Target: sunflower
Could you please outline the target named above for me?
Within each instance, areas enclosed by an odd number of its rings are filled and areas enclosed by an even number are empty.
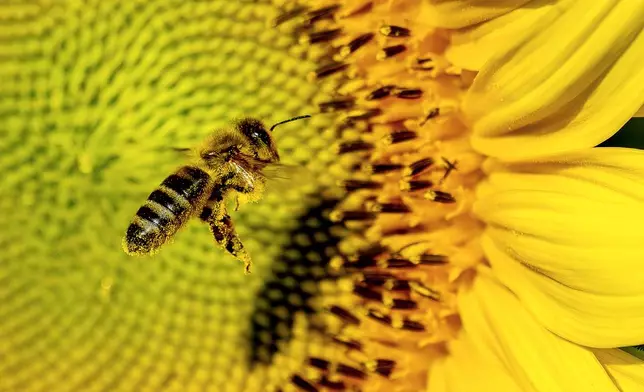
[[[1,94],[2,166],[0,296],[0,391],[171,390],[255,391],[642,390],[644,371],[636,349],[616,349],[644,343],[637,269],[642,250],[638,243],[644,155],[637,150],[593,147],[615,133],[644,103],[642,69],[644,4],[640,1],[500,1],[424,1],[199,2],[143,1],[127,2],[19,2],[0,5],[5,62],[0,69],[7,82]],[[214,248],[209,232],[195,222],[153,259],[132,259],[121,253],[120,240],[131,215],[154,187],[182,161],[172,148],[189,146],[235,117],[249,115],[273,122],[319,110],[309,123],[284,126],[275,135],[284,163],[304,167],[309,172],[232,216],[256,265],[252,275],[244,276],[241,265]]]
[[[644,327],[638,310],[642,291],[628,275],[635,271],[643,253],[633,215],[642,214],[641,179],[644,159],[641,151],[615,148],[592,148],[614,134],[643,105],[644,4],[640,1],[582,3],[578,2],[509,1],[493,5],[477,1],[346,2],[328,23],[320,22],[310,34],[313,38],[333,31],[334,69],[347,70],[336,99],[321,106],[349,111],[344,119],[360,130],[346,135],[339,151],[361,154],[361,163],[344,185],[349,193],[332,217],[358,226],[357,233],[343,240],[345,251],[335,265],[353,276],[354,301],[345,307],[361,320],[360,331],[368,358],[382,356],[397,364],[388,381],[367,382],[368,390],[417,390],[424,387],[423,371],[429,367],[429,390],[640,390],[643,386],[641,360],[614,347],[641,344]],[[414,354],[401,356],[398,349],[415,347]],[[315,3],[323,10],[333,7],[331,3]]]

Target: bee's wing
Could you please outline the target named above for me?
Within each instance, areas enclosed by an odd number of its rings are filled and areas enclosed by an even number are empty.
[[[308,171],[305,167],[301,166],[284,164],[280,163],[268,165],[262,172],[264,178],[269,182],[291,182],[295,180],[298,180],[306,175]]]
[[[252,168],[247,168],[243,165],[239,163],[233,161],[231,162],[233,169],[238,174],[240,179],[244,182],[244,186],[249,189],[255,188],[255,176],[251,172]]]
[[[249,185],[254,185],[253,180],[259,177],[264,183],[264,190],[271,193],[275,192],[284,191],[296,184],[303,182],[310,174],[308,170],[303,166],[291,165],[280,163],[273,163],[267,164],[252,158],[248,157],[243,161],[249,167],[245,169],[243,165],[236,165],[238,172],[246,179],[247,177]],[[248,172],[251,170],[257,175],[255,177]]]

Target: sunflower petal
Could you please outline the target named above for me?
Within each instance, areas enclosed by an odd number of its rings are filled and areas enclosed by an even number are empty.
[[[524,390],[547,391],[617,391],[617,389],[591,351],[558,337],[547,330],[524,308],[519,300],[490,276],[489,270],[484,267],[480,269],[481,274],[476,278],[471,289],[466,289],[459,293],[459,303],[465,332],[470,336],[472,342],[481,352],[494,352]]]
[[[541,6],[541,3],[549,0],[532,1],[529,7],[522,7],[480,24],[451,32],[450,45],[446,51],[446,57],[453,64],[459,67],[470,70],[480,70],[493,55],[511,47],[522,36],[531,33],[530,27],[551,10],[547,7]]]
[[[521,298],[538,319],[554,332],[579,344],[596,347],[613,347],[644,343],[644,291],[639,272],[644,262],[644,248],[641,244],[644,218],[644,151],[618,148],[597,148],[574,154],[565,159],[528,164],[507,165],[504,170],[489,167],[489,181],[480,189],[475,211],[488,225],[482,241],[486,255],[500,280]]]
[[[449,342],[449,355],[432,364],[430,368],[429,379],[427,391],[436,392],[444,391],[459,392],[477,391],[480,387],[480,382],[484,379],[488,390],[511,392],[520,392],[524,391],[511,376],[497,357],[490,352],[483,354],[478,351],[466,334],[461,333],[459,337]]]
[[[463,104],[463,111],[472,123],[474,147],[487,155],[508,160],[518,160],[549,155],[597,145],[615,133],[644,103],[644,66],[644,2],[640,0],[625,0],[617,2],[609,0],[594,1],[564,0],[548,6],[546,12],[534,22],[528,25],[511,46],[507,45],[489,60],[478,75]]]
[[[636,392],[644,390],[644,361],[619,349],[594,349],[593,351],[600,362],[619,387],[621,392]]]
[[[480,23],[504,14],[517,8],[531,0],[429,0],[423,2],[423,6],[419,20],[437,27],[452,28],[460,28]]]

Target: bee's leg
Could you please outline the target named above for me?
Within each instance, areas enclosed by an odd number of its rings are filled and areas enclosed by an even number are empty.
[[[215,239],[219,245],[233,256],[244,263],[246,274],[250,273],[251,258],[246,251],[235,229],[232,221],[225,209],[223,202],[210,202],[203,209],[199,218],[208,223]]]
[[[211,220],[209,224],[214,237],[218,244],[236,258],[244,263],[245,271],[246,274],[250,273],[251,259],[249,255],[246,251],[235,229],[232,221],[230,217],[226,212],[220,220]]]

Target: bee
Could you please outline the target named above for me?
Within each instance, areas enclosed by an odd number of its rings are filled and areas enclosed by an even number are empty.
[[[264,169],[271,165],[278,165],[280,158],[271,133],[276,126],[292,121],[310,117],[306,115],[292,118],[275,124],[267,131],[262,122],[253,118],[244,118],[234,123],[232,127],[213,132],[200,146],[192,151],[193,160],[170,175],[148,197],[143,206],[139,208],[127,229],[123,242],[123,250],[130,255],[140,255],[153,254],[166,243],[193,217],[197,217],[203,222],[208,224],[216,242],[231,255],[244,263],[245,273],[250,273],[251,258],[245,249],[226,210],[225,200],[232,195],[237,196],[237,208],[241,200],[245,202],[259,200],[264,190],[266,181]]]

